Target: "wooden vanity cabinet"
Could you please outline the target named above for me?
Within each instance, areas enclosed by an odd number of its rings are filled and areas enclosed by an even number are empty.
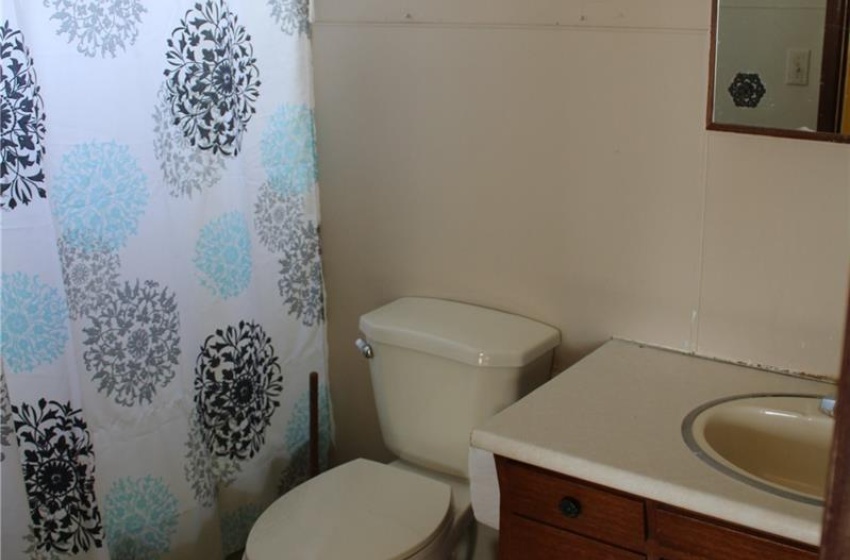
[[[545,559],[592,560],[817,560],[817,548],[720,521],[498,456],[496,462],[501,494],[499,552],[500,560],[541,560]]]

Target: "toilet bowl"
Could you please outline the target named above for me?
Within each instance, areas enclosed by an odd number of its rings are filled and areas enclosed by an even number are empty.
[[[367,339],[357,344],[368,360],[384,444],[400,459],[388,465],[360,458],[332,469],[308,481],[277,500],[259,518],[249,534],[244,560],[308,559],[313,560],[425,560],[450,558],[460,545],[465,550],[472,521],[467,465],[468,441],[472,428],[549,379],[553,348],[561,341],[557,330],[527,318],[457,302],[426,298],[402,298],[360,317],[360,329]]]

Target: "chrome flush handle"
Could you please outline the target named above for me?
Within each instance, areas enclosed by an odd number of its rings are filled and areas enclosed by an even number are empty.
[[[364,357],[368,359],[372,359],[373,355],[373,351],[371,346],[367,342],[360,338],[355,341],[356,346]]]

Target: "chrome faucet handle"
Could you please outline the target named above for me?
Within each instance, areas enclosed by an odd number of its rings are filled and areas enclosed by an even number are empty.
[[[825,396],[820,399],[819,410],[824,414],[830,417],[834,417],[835,411],[836,400],[837,400],[835,396]]]

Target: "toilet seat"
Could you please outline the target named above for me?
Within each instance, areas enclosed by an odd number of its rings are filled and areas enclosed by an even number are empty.
[[[363,459],[357,459],[328,471],[296,488],[273,503],[257,520],[248,538],[245,553],[246,560],[280,560],[286,558],[325,560],[344,558],[352,560],[409,559],[441,546],[441,541],[446,539],[452,523],[451,488],[447,484],[390,466]]]

